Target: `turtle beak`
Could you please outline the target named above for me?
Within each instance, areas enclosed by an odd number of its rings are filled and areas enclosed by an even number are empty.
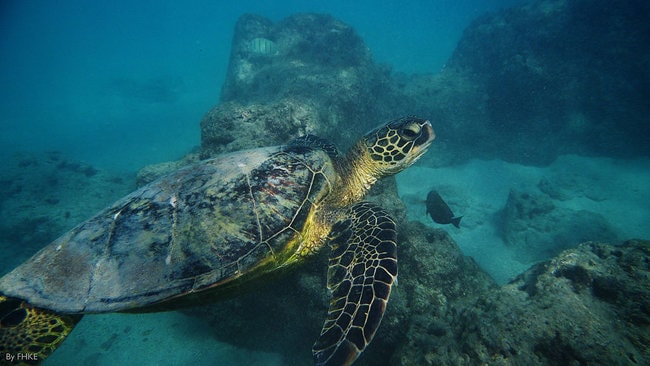
[[[424,154],[432,143],[436,136],[430,121],[426,120],[420,124],[422,129],[420,135],[416,140],[412,151],[416,157],[416,160]]]

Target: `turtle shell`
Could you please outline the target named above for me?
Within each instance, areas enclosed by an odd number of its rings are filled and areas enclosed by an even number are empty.
[[[251,276],[282,265],[296,249],[314,204],[331,191],[335,176],[331,158],[324,150],[301,147],[289,148],[262,148],[229,154],[181,169],[135,191],[59,238],[0,280],[0,293],[25,300],[35,306],[66,313],[81,313],[129,310],[212,288],[244,276]]]

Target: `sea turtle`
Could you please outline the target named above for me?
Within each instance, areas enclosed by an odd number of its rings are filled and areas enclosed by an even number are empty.
[[[133,192],[51,243],[27,261],[0,279],[0,346],[2,353],[36,353],[39,359],[45,358],[61,343],[84,314],[111,312],[141,312],[167,310],[217,299],[256,280],[262,280],[302,262],[326,244],[330,247],[327,284],[332,296],[326,320],[312,351],[316,365],[350,365],[372,340],[380,322],[397,272],[395,223],[383,209],[370,202],[359,202],[378,178],[395,174],[413,164],[428,148],[435,136],[430,121],[407,116],[385,124],[369,132],[341,157],[333,146],[314,136],[308,135],[283,146],[254,149],[227,154],[180,169]]]

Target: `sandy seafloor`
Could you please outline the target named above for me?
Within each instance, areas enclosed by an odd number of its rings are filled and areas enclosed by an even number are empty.
[[[538,185],[542,178],[549,180],[568,199],[551,201],[556,207],[590,211],[602,215],[621,241],[634,238],[650,238],[650,159],[623,160],[565,155],[558,158],[547,167],[533,167],[494,160],[490,161],[474,160],[459,166],[430,169],[415,166],[397,176],[400,195],[407,205],[409,217],[437,227],[426,215],[423,203],[419,204],[418,199],[424,200],[429,189],[437,189],[456,215],[464,215],[459,229],[449,225],[444,226],[466,255],[470,256],[499,283],[506,283],[535,263],[522,263],[514,258],[513,251],[506,246],[500,235],[498,223],[499,211],[505,207],[510,189],[541,194]],[[589,240],[599,240],[602,238],[585,238]]]
[[[444,226],[467,255],[472,257],[500,283],[504,283],[528,268],[533,263],[520,263],[499,236],[497,214],[504,206],[511,188],[534,192],[542,176],[558,183],[558,188],[569,198],[562,201],[554,200],[555,206],[590,211],[603,215],[622,240],[633,238],[650,238],[650,159],[620,160],[605,158],[590,158],[569,155],[560,157],[548,167],[531,167],[495,160],[489,161],[473,160],[461,165],[434,169],[421,166],[415,166],[397,176],[399,193],[407,205],[410,218],[438,228],[426,215],[423,200],[431,188],[438,189],[457,215],[464,215],[460,229]],[[217,341],[211,336],[210,329],[198,319],[176,312],[151,314],[111,314],[86,316],[67,340],[44,364],[49,365],[70,365],[74,364],[95,365],[291,365],[291,361],[278,354],[245,350]],[[291,331],[291,324],[286,324],[287,329],[277,329],[278,336]],[[309,353],[310,349],[292,351]]]

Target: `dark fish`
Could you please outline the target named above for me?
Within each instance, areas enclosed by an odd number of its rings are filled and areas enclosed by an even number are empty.
[[[453,213],[447,204],[435,190],[433,190],[428,193],[426,201],[426,213],[430,215],[434,222],[441,224],[452,224],[458,228],[462,217],[463,216],[455,217]]]

